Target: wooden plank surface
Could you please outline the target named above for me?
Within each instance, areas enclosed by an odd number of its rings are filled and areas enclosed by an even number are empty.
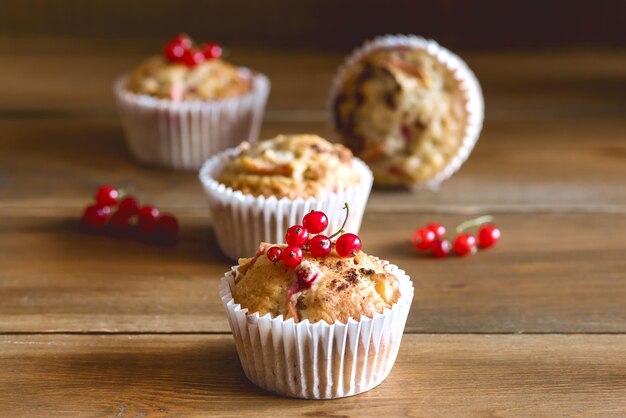
[[[505,235],[497,248],[463,259],[437,260],[420,256],[409,244],[411,229],[434,219],[456,226],[463,216],[423,214],[418,212],[377,213],[366,214],[361,235],[365,250],[401,266],[414,279],[416,294],[407,327],[408,332],[534,332],[626,332],[626,281],[624,275],[626,268],[626,239],[613,231],[626,230],[626,214],[614,214],[592,217],[587,214],[501,214],[496,218]],[[229,328],[217,292],[219,279],[231,263],[220,255],[213,237],[208,214],[199,212],[181,217],[182,233],[179,247],[166,249],[111,238],[86,235],[76,231],[77,215],[71,214],[52,216],[12,216],[0,225],[0,280],[0,332],[228,332]]]
[[[493,122],[486,126],[474,152],[459,173],[443,184],[438,192],[423,190],[411,194],[405,190],[381,191],[373,194],[369,202],[369,209],[374,211],[413,210],[478,212],[483,211],[576,210],[623,211],[626,205],[626,121],[622,119],[570,119],[541,120],[532,123],[509,121]],[[173,209],[200,209],[207,205],[195,172],[183,173],[143,167],[135,162],[126,149],[119,122],[115,117],[71,119],[63,118],[42,119],[0,120],[0,211],[13,208],[17,212],[55,208],[73,209],[84,206],[100,183],[108,182],[127,189],[148,201]],[[261,137],[270,137],[279,133],[311,132],[329,136],[330,132],[322,122],[265,122]]]
[[[469,51],[458,51],[479,78],[486,98],[487,121],[502,119],[528,121],[563,116],[622,116],[626,108],[626,93],[623,81],[626,76],[626,50],[559,50],[553,51],[504,51],[496,53]],[[93,112],[114,115],[114,100],[110,85],[117,76],[132,69],[145,57],[159,53],[162,39],[135,40],[131,39],[121,42],[96,41],[89,39],[39,37],[11,38],[0,36],[0,111],[5,114],[20,114],[43,111],[82,114]],[[294,50],[286,52],[263,49],[235,49],[231,51],[230,59],[237,64],[251,67],[267,74],[272,83],[268,117],[285,121],[284,115],[322,122],[326,119],[324,112],[332,77],[350,49],[346,49],[344,54]]]
[[[415,280],[416,294],[396,368],[382,387],[357,397],[330,402],[311,402],[282,399],[262,392],[247,382],[239,367],[229,331],[217,294],[218,279],[231,263],[218,253],[202,191],[195,173],[179,173],[138,166],[126,150],[110,90],[110,80],[156,48],[153,40],[112,43],[56,38],[0,39],[0,291],[0,416],[121,416],[208,415],[223,410],[239,415],[534,416],[576,415],[621,416],[626,415],[626,257],[626,140],[626,51],[570,51],[483,53],[463,54],[483,84],[487,109],[485,128],[476,149],[463,169],[437,191],[373,191],[362,228],[365,250],[402,266]],[[311,132],[330,136],[324,109],[328,85],[343,54],[236,50],[232,59],[267,73],[274,84],[261,136],[287,132]],[[77,217],[97,186],[110,181],[180,217],[183,232],[178,247],[168,249],[82,234],[76,231]],[[435,219],[453,225],[471,215],[493,212],[505,236],[497,248],[466,259],[435,260],[417,255],[408,244],[411,229]]]
[[[224,416],[496,416],[501,417],[524,416],[623,416],[626,412],[626,335],[603,336],[557,335],[547,336],[405,335],[397,361],[389,377],[377,388],[359,396],[331,401],[311,401],[282,398],[261,391],[248,382],[238,363],[231,335],[169,336],[57,336],[4,336],[0,337],[0,404],[6,416],[40,416]]]

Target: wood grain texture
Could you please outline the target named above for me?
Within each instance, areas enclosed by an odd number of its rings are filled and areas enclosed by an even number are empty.
[[[396,264],[407,271],[415,283],[416,293],[407,328],[411,332],[515,332],[626,332],[626,312],[622,304],[626,297],[626,259],[621,256],[626,250],[626,239],[613,231],[626,230],[626,215],[619,214],[591,217],[587,214],[501,214],[496,219],[505,235],[497,248],[463,259],[436,260],[418,255],[409,244],[411,230],[433,219],[432,213],[366,213],[361,235],[366,251]],[[229,329],[218,294],[218,282],[231,263],[220,255],[213,237],[208,213],[188,214],[181,217],[182,233],[179,246],[171,250],[105,237],[93,237],[76,231],[77,215],[59,213],[55,216],[4,217],[7,222],[0,224],[0,332],[225,332]],[[440,215],[435,218],[453,226],[462,220],[461,215]]]
[[[546,51],[459,52],[476,74],[484,90],[487,121],[504,119],[530,121],[566,117],[573,118],[592,116],[605,118],[622,116],[626,110],[626,50],[582,50]],[[81,116],[91,113],[114,115],[114,99],[111,89],[112,81],[122,73],[129,71],[147,57],[159,53],[163,39],[139,40],[128,39],[123,42],[94,41],[88,39],[39,37],[9,38],[0,36],[0,115],[41,116],[43,111]],[[233,48],[229,59],[236,64],[250,67],[267,74],[272,83],[268,116],[271,120],[292,121],[298,118],[326,122],[325,109],[333,75],[351,49],[359,46],[359,41],[342,53],[325,53],[307,50],[280,51],[267,49]]]
[[[463,169],[437,191],[373,191],[361,233],[366,250],[406,269],[415,282],[416,294],[396,368],[388,380],[376,390],[357,397],[331,402],[296,401],[267,395],[247,382],[239,366],[217,292],[219,278],[231,263],[219,254],[196,173],[180,173],[139,166],[127,153],[110,91],[111,79],[154,50],[155,41],[99,42],[53,38],[0,39],[0,248],[0,416],[174,416],[206,415],[255,416],[625,416],[626,411],[626,269],[626,125],[626,51],[575,51],[532,53],[464,53],[484,86],[487,109],[485,128],[476,149]],[[267,73],[274,83],[262,134],[263,138],[280,133],[311,132],[329,136],[324,105],[329,83],[342,54],[235,50],[232,59]],[[107,181],[180,216],[182,231],[179,246],[169,249],[78,233],[77,216],[99,185]],[[415,254],[408,242],[412,229],[434,219],[452,226],[472,214],[495,213],[504,235],[497,248],[466,259],[435,260]]]
[[[526,212],[531,210],[574,211],[625,211],[626,200],[626,122],[615,119],[606,120],[585,118],[579,120],[569,119],[565,130],[563,120],[543,120],[531,124],[511,121],[493,122],[486,126],[474,152],[458,174],[442,184],[438,193],[423,189],[411,194],[405,190],[375,191],[369,202],[369,210],[376,211],[413,210],[471,212],[491,211]],[[118,119],[105,117],[85,119],[0,120],[0,210],[21,213],[52,208],[75,209],[84,206],[100,183],[111,183],[129,190],[145,200],[173,210],[202,209],[207,205],[195,172],[183,173],[144,167],[135,162],[126,149]],[[279,133],[312,132],[328,136],[331,132],[320,122],[265,122],[261,137],[270,137]]]
[[[371,391],[354,397],[331,401],[310,401],[281,398],[261,391],[247,381],[239,365],[231,336],[5,336],[0,336],[0,411],[4,416],[111,416],[124,417],[149,416],[382,416],[490,416],[505,417],[528,416],[623,416],[626,412],[626,336],[537,336],[405,335],[394,369],[385,382]]]

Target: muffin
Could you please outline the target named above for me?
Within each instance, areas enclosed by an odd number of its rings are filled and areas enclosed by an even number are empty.
[[[199,177],[206,192],[218,242],[223,252],[233,260],[254,253],[258,242],[281,242],[288,226],[312,210],[322,210],[329,213],[339,213],[347,202],[352,215],[345,227],[346,232],[358,232],[373,180],[371,172],[363,162],[353,156],[350,150],[339,144],[333,144],[318,136],[302,134],[298,135],[281,135],[252,145],[245,143],[236,148],[225,151],[209,159],[201,169]],[[329,228],[338,227],[337,220]]]
[[[459,58],[437,44],[417,37],[386,36],[367,43],[350,57],[337,75],[331,95],[331,104],[334,126],[341,140],[369,165],[374,174],[376,184],[388,186],[436,185],[456,171],[467,157],[478,137],[482,123],[483,105],[480,88],[473,74]]]
[[[171,62],[161,56],[155,56],[148,59],[131,72],[125,89],[136,94],[148,95],[156,98],[174,101],[211,101],[235,98],[248,94],[252,88],[252,80],[246,76],[235,66],[219,58],[204,61],[196,66],[190,67],[180,62]]]
[[[280,135],[270,140],[263,141],[250,148],[249,144],[242,145],[240,154],[227,165],[219,176],[218,181],[234,190],[257,196],[297,199],[318,198],[328,194],[352,187],[359,183],[360,177],[352,163],[353,155],[350,150],[340,144],[333,144],[318,136],[302,134],[303,135]]]
[[[334,249],[325,257],[314,257],[306,249],[299,265],[290,268],[281,260],[272,260],[268,253],[272,247],[286,250],[285,246],[262,243],[255,257],[242,259],[221,279],[220,294],[227,313],[242,366],[246,375],[252,382],[265,389],[286,396],[313,399],[328,399],[354,395],[371,389],[381,383],[390,372],[396,358],[413,295],[413,288],[410,278],[401,270],[387,262],[358,251],[345,258],[340,257]]]
[[[129,148],[132,154],[141,162],[185,170],[198,169],[206,159],[220,151],[237,145],[242,141],[256,142],[269,90],[269,81],[265,76],[243,67],[234,66],[221,58],[221,48],[216,44],[206,44],[202,50],[195,48],[188,37],[181,35],[166,45],[163,55],[150,57],[128,74],[117,78],[114,88]]]

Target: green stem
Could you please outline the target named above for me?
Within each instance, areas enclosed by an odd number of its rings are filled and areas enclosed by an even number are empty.
[[[343,223],[340,229],[336,232],[327,238],[331,239],[336,236],[345,232],[345,230],[344,229],[347,222],[347,220],[349,216],[349,206],[347,202],[345,203],[344,204],[344,208],[342,208],[346,210],[346,215],[344,219]]]
[[[469,228],[481,225],[485,223],[489,223],[494,221],[494,217],[490,215],[483,216],[468,220],[463,222],[457,226],[455,231],[457,235],[458,234]]]

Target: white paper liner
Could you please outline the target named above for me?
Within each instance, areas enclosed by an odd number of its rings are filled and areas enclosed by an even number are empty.
[[[252,90],[243,96],[228,99],[211,101],[183,101],[179,102],[133,93],[126,89],[127,75],[120,76],[114,83],[114,90],[121,116],[128,146],[132,154],[143,163],[159,165],[181,170],[197,170],[211,156],[222,150],[239,145],[243,141],[256,142],[270,88],[270,83],[266,76],[240,67],[241,72],[252,80]]]
[[[480,85],[475,75],[463,60],[458,56],[440,45],[435,41],[412,35],[385,35],[366,42],[351,53],[339,69],[333,80],[329,98],[330,121],[334,121],[333,110],[333,104],[349,68],[354,65],[364,56],[377,49],[403,46],[423,50],[433,56],[451,72],[459,85],[459,89],[463,93],[466,105],[467,119],[463,138],[455,156],[450,160],[448,164],[439,171],[436,176],[426,181],[424,185],[432,189],[437,189],[440,183],[448,178],[458,170],[468,157],[479,137],[482,128],[484,116],[484,101]]]
[[[312,399],[328,399],[350,396],[372,389],[383,381],[389,374],[395,361],[414,294],[413,284],[404,271],[384,261],[386,270],[399,279],[400,297],[397,303],[382,313],[377,313],[371,318],[363,317],[359,320],[350,319],[346,324],[336,321],[332,324],[321,321],[312,324],[307,320],[297,323],[291,318],[285,321],[282,316],[272,317],[269,313],[261,317],[258,313],[250,314],[232,299],[232,291],[239,274],[235,265],[222,279],[220,285],[220,296],[227,314],[241,364],[246,375],[253,383],[266,390],[285,396]]]
[[[353,164],[360,177],[360,183],[341,191],[330,193],[320,198],[296,199],[256,196],[236,191],[220,183],[216,180],[226,163],[240,153],[239,147],[222,152],[206,161],[199,174],[199,178],[206,192],[218,243],[223,252],[232,259],[255,255],[260,242],[282,243],[287,229],[292,225],[299,224],[304,216],[312,210],[320,210],[330,216],[327,231],[335,231],[340,228],[344,217],[344,204],[349,203],[350,214],[345,228],[346,232],[358,233],[367,201],[372,187],[373,176],[370,170],[361,160],[354,158]]]

